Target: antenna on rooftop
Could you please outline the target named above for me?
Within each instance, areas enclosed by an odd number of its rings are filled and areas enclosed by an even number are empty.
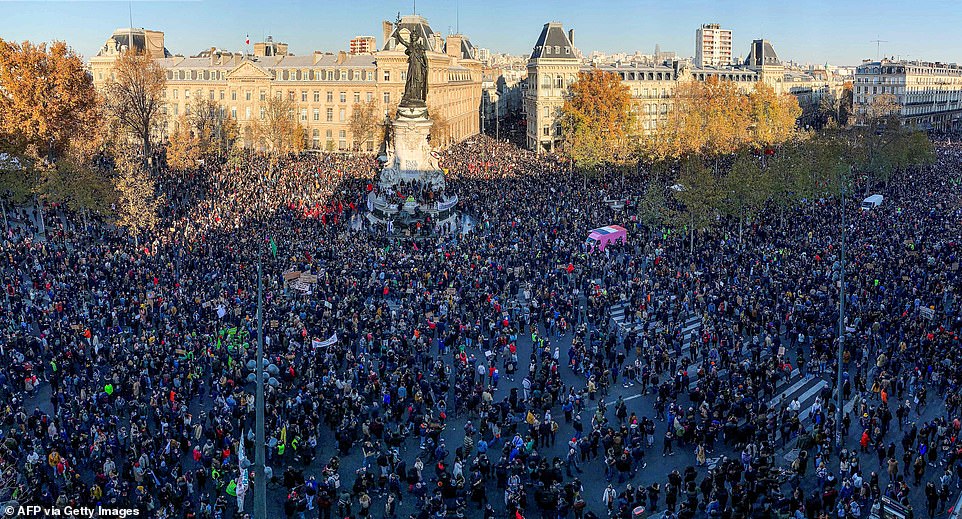
[[[870,43],[875,43],[877,46],[877,62],[880,58],[880,44],[882,43],[886,43],[889,41],[877,39],[875,40],[870,41]]]

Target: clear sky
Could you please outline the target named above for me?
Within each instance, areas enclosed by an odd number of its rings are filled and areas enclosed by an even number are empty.
[[[656,43],[683,56],[694,55],[694,32],[701,23],[718,23],[733,30],[733,53],[745,57],[752,39],[762,37],[771,40],[781,59],[812,63],[855,64],[865,58],[876,58],[876,44],[871,40],[882,39],[881,54],[905,58],[962,63],[962,5],[956,0],[667,0],[418,0],[417,9],[439,33],[460,30],[478,46],[513,54],[529,54],[544,22],[559,21],[576,32],[576,46],[586,53],[591,51],[652,53]],[[0,0],[0,39],[39,41],[64,40],[86,57],[94,55],[114,29],[127,26],[130,9],[134,26],[165,31],[167,48],[174,54],[191,55],[211,46],[240,51],[248,33],[252,43],[269,34],[277,41],[287,42],[294,54],[346,50],[349,39],[356,35],[373,35],[381,45],[381,21],[412,12],[414,0],[276,0],[272,1],[230,0],[34,1]]]

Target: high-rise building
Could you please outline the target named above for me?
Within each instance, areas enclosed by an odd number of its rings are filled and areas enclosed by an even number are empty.
[[[349,52],[351,55],[366,54],[370,54],[376,52],[376,41],[374,37],[370,36],[357,36],[350,40]]]
[[[955,64],[915,61],[883,59],[879,61],[867,60],[857,67],[853,87],[854,110],[860,124],[871,113],[874,106],[879,106],[881,101],[894,106],[903,124],[915,126],[922,129],[953,130],[962,127],[962,67]]]
[[[489,49],[485,48],[477,48],[477,59],[483,63],[483,64],[488,65],[491,58],[491,54]]]
[[[722,29],[719,24],[704,24],[696,30],[695,53],[695,65],[699,67],[711,67],[728,66],[732,60],[732,31],[728,29]]]

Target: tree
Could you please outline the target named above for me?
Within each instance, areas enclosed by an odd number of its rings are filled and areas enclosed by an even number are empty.
[[[86,72],[82,59],[62,42],[55,42],[48,48],[46,44],[35,45],[28,42],[17,44],[0,39],[0,142],[13,151],[36,158],[55,160],[64,154],[75,141],[80,141],[96,131],[98,121],[97,98],[91,78]]]
[[[769,178],[762,169],[760,159],[749,153],[743,152],[737,155],[731,169],[722,182],[721,187],[723,200],[721,206],[725,213],[738,219],[739,227],[739,242],[743,240],[743,224],[754,219],[761,211],[770,195],[770,189]]]
[[[178,119],[174,127],[174,131],[169,135],[166,152],[167,162],[173,169],[184,170],[194,167],[199,159],[201,158],[204,147],[200,140],[194,135],[194,131],[186,115],[181,115]]]
[[[29,158],[4,151],[0,147],[0,212],[3,216],[4,224],[4,231],[8,230],[8,224],[6,214],[6,203],[18,205],[26,203],[30,198],[36,182],[36,175]]]
[[[193,137],[200,157],[226,154],[237,139],[239,134],[239,128],[236,121],[226,113],[225,109],[216,101],[208,98],[200,97],[195,97],[191,104],[187,121],[189,125],[189,130]]]
[[[758,82],[748,97],[751,113],[750,139],[753,146],[759,148],[766,148],[780,145],[793,137],[796,130],[796,123],[802,112],[796,98],[789,94],[776,94],[772,87],[762,82]]]
[[[152,134],[158,124],[164,103],[163,95],[166,84],[166,79],[163,69],[149,56],[132,49],[120,57],[114,64],[110,78],[105,87],[106,102],[110,113],[122,130],[139,142],[142,148],[145,165],[150,152]]]
[[[450,124],[448,118],[443,114],[442,110],[438,109],[430,108],[429,111],[432,123],[429,134],[430,145],[434,148],[442,148],[450,142]]]
[[[647,154],[654,159],[677,158],[695,155],[714,160],[717,174],[719,156],[735,152],[750,143],[752,118],[748,97],[740,92],[733,81],[720,81],[714,75],[705,81],[685,81],[675,88],[672,107],[667,120],[646,142]]]
[[[378,134],[382,129],[380,113],[378,109],[379,105],[376,100],[372,99],[364,103],[355,103],[352,108],[350,123],[350,129],[352,136],[354,150],[358,151],[362,149],[363,145],[379,138]]]
[[[561,126],[564,137],[563,150],[579,169],[593,169],[601,165],[625,165],[630,159],[630,139],[633,123],[630,91],[617,74],[599,70],[579,72],[577,80],[569,87],[570,94],[562,109]]]
[[[154,229],[159,221],[158,214],[159,207],[163,204],[164,196],[156,194],[156,188],[153,180],[142,165],[129,163],[121,175],[117,183],[118,199],[118,225],[127,228],[135,238],[135,242],[139,244],[139,236],[142,232]]]
[[[295,115],[296,104],[292,99],[281,96],[271,96],[263,104],[264,118],[253,125],[255,137],[274,159],[282,155],[293,153],[298,153],[303,150],[305,134],[304,128],[297,121]]]
[[[717,218],[722,198],[722,192],[718,180],[711,170],[707,168],[701,160],[689,159],[683,162],[680,174],[675,189],[675,197],[683,207],[682,211],[678,214],[679,222],[686,227],[690,238],[690,250],[694,253],[694,241],[696,231],[705,231],[717,223]]]

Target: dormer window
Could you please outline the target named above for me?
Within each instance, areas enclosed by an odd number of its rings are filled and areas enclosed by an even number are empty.
[[[571,51],[570,47],[565,47],[565,54],[570,54],[570,49]]]

